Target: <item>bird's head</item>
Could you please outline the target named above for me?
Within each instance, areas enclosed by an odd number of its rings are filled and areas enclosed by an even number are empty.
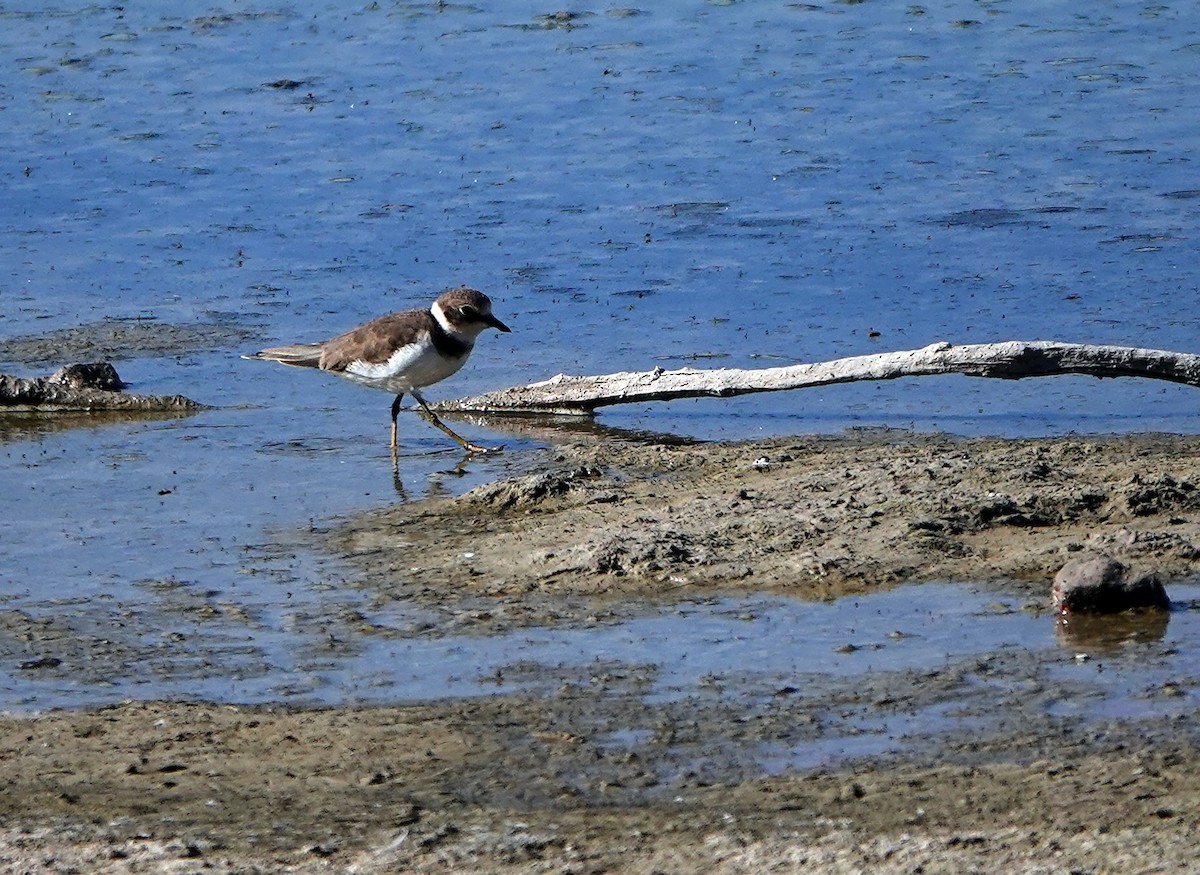
[[[453,334],[473,339],[489,326],[507,334],[511,329],[492,314],[492,302],[488,296],[476,290],[465,287],[459,287],[447,291],[437,298],[432,307],[433,315],[446,330]]]

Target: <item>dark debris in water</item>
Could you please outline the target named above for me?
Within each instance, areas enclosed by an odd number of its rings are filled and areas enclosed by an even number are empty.
[[[961,227],[979,229],[988,229],[999,226],[1011,225],[1035,226],[1040,224],[1040,217],[1051,215],[1082,212],[1083,208],[1067,206],[1046,206],[1024,209],[998,208],[979,208],[952,212],[945,215],[931,219],[929,223],[951,227]]]
[[[714,201],[712,202],[681,202],[656,205],[646,208],[650,211],[674,218],[712,218],[725,213],[729,209],[730,203],[722,201]]]
[[[297,80],[284,78],[265,83],[262,87],[278,90],[294,90],[304,87],[311,88],[316,80],[310,79]]]
[[[561,10],[554,12],[535,16],[533,24],[521,26],[522,29],[539,30],[570,30],[585,26],[583,19],[591,16],[595,13],[585,12],[576,12]]]
[[[63,660],[56,657],[41,657],[41,658],[25,661],[18,665],[18,669],[22,671],[31,671],[45,669],[55,668],[61,665]]]

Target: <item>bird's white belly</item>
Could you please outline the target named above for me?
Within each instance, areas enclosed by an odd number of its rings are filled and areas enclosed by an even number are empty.
[[[386,362],[374,364],[358,361],[348,366],[344,372],[346,378],[365,385],[398,394],[412,391],[438,382],[457,372],[467,360],[470,350],[457,358],[450,358],[440,355],[432,344],[411,344],[396,351]]]

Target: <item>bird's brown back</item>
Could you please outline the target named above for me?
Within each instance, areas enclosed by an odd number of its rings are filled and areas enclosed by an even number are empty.
[[[343,371],[356,360],[372,364],[379,364],[387,361],[397,349],[396,337],[411,334],[415,342],[429,332],[433,319],[428,310],[409,310],[379,317],[321,344],[320,368],[329,371]]]

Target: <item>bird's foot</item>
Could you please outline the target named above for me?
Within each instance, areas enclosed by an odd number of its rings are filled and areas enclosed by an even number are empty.
[[[463,448],[468,452],[468,457],[472,457],[476,455],[483,455],[499,453],[505,449],[503,445],[487,447],[477,445],[467,442]]]

